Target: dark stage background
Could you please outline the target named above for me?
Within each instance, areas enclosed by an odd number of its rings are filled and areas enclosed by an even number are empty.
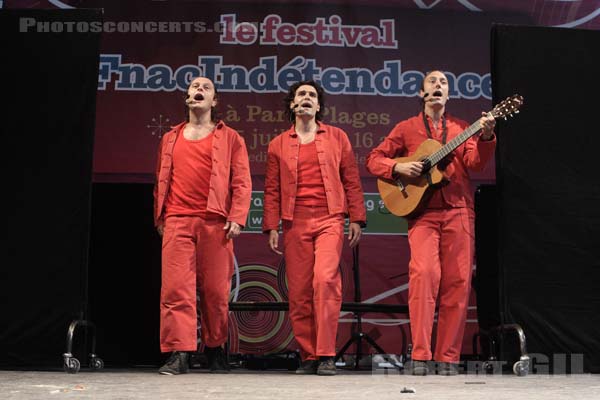
[[[583,354],[585,370],[600,372],[600,292],[597,287],[600,280],[600,211],[600,179],[595,172],[600,138],[594,124],[598,116],[596,94],[600,92],[600,81],[596,78],[598,67],[597,51],[600,46],[600,32],[593,31],[497,25],[492,32],[492,67],[494,100],[499,101],[517,91],[526,98],[520,116],[498,127],[497,171],[498,201],[498,261],[505,288],[505,310],[508,316],[523,327],[527,336],[529,352],[547,356],[551,360],[558,354]]]
[[[66,330],[71,320],[78,317],[87,305],[85,296],[86,270],[88,261],[92,162],[100,38],[98,33],[16,34],[22,11],[2,10],[0,14],[0,45],[4,54],[0,67],[0,75],[3,103],[0,127],[3,150],[0,169],[4,172],[2,196],[5,209],[0,247],[2,258],[2,276],[0,280],[0,364],[15,366],[60,366],[65,348]],[[96,10],[29,10],[26,15],[53,21],[101,21],[101,12]]]

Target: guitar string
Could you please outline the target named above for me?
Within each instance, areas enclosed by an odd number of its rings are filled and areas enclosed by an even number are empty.
[[[435,165],[459,146],[470,137],[476,134],[480,129],[478,122],[472,124],[460,134],[453,139],[438,150],[422,161],[429,161],[430,165],[433,166]],[[496,118],[502,115],[495,115],[494,110],[490,113]]]

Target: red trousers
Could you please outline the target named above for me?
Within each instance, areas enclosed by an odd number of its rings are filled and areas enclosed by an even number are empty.
[[[342,286],[339,265],[344,237],[344,218],[342,214],[328,215],[327,209],[317,208],[296,207],[293,220],[283,220],[284,242],[284,250],[286,265],[286,274],[289,291],[289,314],[293,331],[300,348],[302,360],[313,360],[321,356],[334,356],[338,323],[342,300]]]
[[[431,359],[431,337],[436,303],[439,299],[438,321],[434,361],[455,363],[459,362],[469,297],[474,251],[474,211],[466,208],[452,208],[450,209],[429,209],[416,219],[409,222],[408,238],[411,251],[411,259],[409,265],[409,301],[410,320],[413,348],[412,359],[427,361]]]
[[[234,266],[233,259],[233,242],[225,238],[226,232],[223,228],[226,222],[224,217],[209,213],[204,218],[200,217],[174,216],[166,218],[163,236],[162,257],[162,279],[160,312],[160,346],[162,352],[181,351],[195,351],[197,347],[197,317],[196,304],[198,287],[200,300],[201,341],[209,347],[216,347],[226,342],[228,337],[228,302]]]

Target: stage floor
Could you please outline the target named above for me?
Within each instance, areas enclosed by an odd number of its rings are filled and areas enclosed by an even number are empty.
[[[374,374],[367,372],[341,371],[335,377],[298,376],[286,371],[259,371],[237,370],[227,375],[215,375],[199,369],[181,376],[161,376],[154,369],[120,370],[106,369],[98,372],[88,372],[83,370],[76,374],[69,374],[61,372],[13,371],[0,371],[0,398],[5,400],[14,399],[172,399],[176,400],[195,399],[275,399],[294,400],[307,398],[320,399],[453,399],[529,399],[600,399],[600,375],[581,374],[573,375],[530,375],[523,377],[511,375],[461,375],[450,377],[436,376],[416,377],[397,374]],[[413,389],[416,393],[403,393],[404,388]]]

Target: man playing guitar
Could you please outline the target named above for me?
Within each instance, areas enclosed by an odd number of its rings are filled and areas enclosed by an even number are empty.
[[[436,344],[433,360],[439,363],[438,375],[457,375],[469,296],[474,252],[474,204],[468,171],[482,170],[494,153],[496,142],[494,132],[495,120],[491,115],[483,113],[479,121],[482,132],[468,139],[438,165],[447,179],[447,184],[435,189],[419,213],[408,217],[408,237],[411,254],[409,266],[409,306],[413,353],[412,374],[425,375],[430,373],[428,362],[432,359],[431,338],[436,302],[439,297],[439,309]],[[432,139],[444,144],[463,132],[469,124],[446,113],[446,105],[449,95],[447,76],[436,70],[426,74],[419,94],[423,102],[423,111],[416,116],[398,123],[380,145],[373,149],[367,158],[367,168],[374,176],[389,180],[409,180],[428,173],[429,166],[423,161],[398,162],[393,158],[412,155],[425,140]]]

